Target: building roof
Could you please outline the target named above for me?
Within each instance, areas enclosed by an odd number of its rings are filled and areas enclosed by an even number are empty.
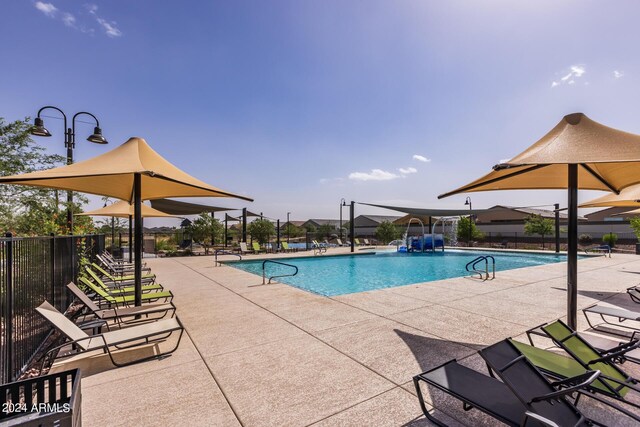
[[[304,222],[304,226],[308,223],[312,223],[319,226],[325,225],[329,225],[338,228],[340,225],[340,220],[338,219],[310,219]],[[343,223],[345,222],[347,221],[343,221]]]
[[[365,218],[370,220],[378,224],[383,222],[384,221],[393,222],[397,220],[403,216],[396,216],[398,215],[393,216],[389,215],[360,215],[354,219],[354,222],[358,222],[358,218]]]

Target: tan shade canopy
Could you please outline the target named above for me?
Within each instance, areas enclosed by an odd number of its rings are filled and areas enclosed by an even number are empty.
[[[632,185],[621,191],[620,194],[608,194],[579,205],[580,208],[593,207],[640,207],[640,185]]]
[[[119,201],[102,208],[87,212],[75,214],[81,216],[103,216],[127,218],[134,215],[134,206],[125,201]],[[151,217],[174,217],[176,216],[158,210],[146,205],[141,204],[142,218]]]
[[[439,196],[441,198],[464,192],[496,190],[532,189],[568,189],[567,164],[578,164],[578,181],[580,189],[603,190],[617,192],[630,185],[640,182],[640,136],[618,130],[599,124],[581,113],[574,113],[566,116],[548,133],[522,153],[514,157],[506,163],[494,166],[494,170],[486,175],[462,187]]]
[[[77,191],[91,194],[104,195],[133,202],[134,174],[141,174],[141,196],[143,200],[171,197],[233,197],[253,201],[247,197],[238,195],[216,188],[193,177],[174,166],[157,153],[141,138],[133,137],[120,146],[102,155],[70,165],[47,170],[11,176],[0,177],[0,183],[28,185]]]

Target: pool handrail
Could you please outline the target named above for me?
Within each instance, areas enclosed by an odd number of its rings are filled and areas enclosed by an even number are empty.
[[[298,271],[299,271],[297,266],[277,261],[269,260],[265,260],[262,264],[262,276],[263,280],[262,283],[263,285],[267,284],[271,284],[271,280],[275,278],[286,277],[291,277],[297,275]],[[293,274],[279,275],[269,277],[269,279],[267,283],[265,283],[266,279],[266,274],[265,265],[268,263],[272,263],[282,265],[289,267],[295,268],[295,272]]]
[[[465,268],[467,272],[471,272],[477,274],[479,274],[479,278],[483,280],[489,280],[489,276],[488,263],[490,258],[492,262],[493,272],[492,279],[495,279],[495,258],[490,255],[482,255],[473,259],[473,260],[466,264]],[[476,265],[484,260],[485,263],[485,275],[484,277],[481,270],[476,269]]]
[[[241,254],[231,252],[226,250],[219,249],[214,251],[214,267],[220,266],[223,264],[220,262],[218,262],[218,254],[227,255],[238,256],[241,261],[243,259],[242,258]]]

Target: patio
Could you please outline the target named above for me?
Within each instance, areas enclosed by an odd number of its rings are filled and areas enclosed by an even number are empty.
[[[262,279],[227,266],[213,267],[213,257],[147,259],[148,264],[158,276],[158,281],[174,293],[179,316],[187,331],[178,350],[172,357],[117,369],[108,368],[102,356],[82,366],[83,422],[90,426],[202,424],[231,426],[432,425],[422,416],[411,380],[414,375],[453,358],[480,370],[484,366],[475,351],[508,336],[519,337],[529,328],[566,315],[566,263],[562,263],[497,273],[495,281],[481,282],[468,277],[328,298],[281,284],[258,286]],[[601,257],[579,261],[578,308],[583,308],[600,300],[638,310],[625,294],[616,294],[639,282],[640,260],[637,256],[616,254],[611,258]],[[476,411],[464,412],[460,403],[433,393],[438,417],[453,425],[497,424]],[[593,418],[616,425],[632,425],[631,420],[600,410]],[[638,378],[640,370],[628,362],[623,368]],[[595,409],[585,400],[578,406],[589,414]],[[579,330],[586,330],[586,322],[580,313]],[[331,249],[332,254],[349,249]]]

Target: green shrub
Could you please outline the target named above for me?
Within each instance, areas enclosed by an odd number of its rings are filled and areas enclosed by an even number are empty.
[[[588,246],[592,244],[593,240],[591,235],[587,234],[582,234],[578,237],[578,241],[580,245],[584,246]]]
[[[608,233],[604,235],[602,239],[603,243],[607,244],[611,247],[614,247],[615,244],[618,239],[618,238],[617,234],[613,233]]]

